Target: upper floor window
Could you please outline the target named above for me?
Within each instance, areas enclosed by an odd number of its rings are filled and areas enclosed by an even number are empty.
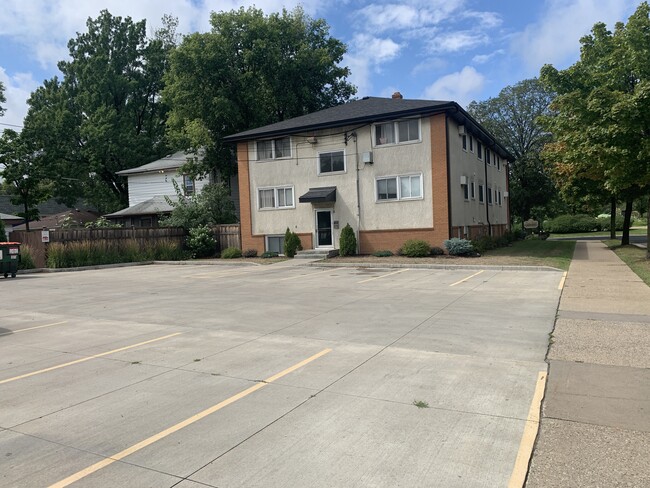
[[[491,153],[488,148],[485,150],[486,164],[490,165],[491,163]]]
[[[258,195],[259,209],[288,208],[294,208],[293,187],[274,187],[272,188],[262,188],[258,190]]]
[[[195,191],[195,184],[194,179],[187,175],[183,175],[183,190],[185,195],[193,195]]]
[[[319,153],[319,174],[341,172],[345,172],[345,156],[344,151],[335,151],[337,152]]]
[[[377,178],[377,201],[416,199],[422,198],[422,174],[416,175],[408,175],[396,176]]]
[[[467,151],[467,135],[462,135],[462,146],[463,150]]]
[[[374,126],[375,144],[377,146],[381,145],[401,143],[420,140],[420,124],[419,119],[411,119],[400,121],[377,124]]]
[[[479,201],[480,203],[484,203],[484,186],[481,184],[479,184],[478,187]]]
[[[483,158],[482,149],[482,144],[481,142],[477,140],[477,155],[478,159],[482,159]]]
[[[262,160],[286,158],[291,157],[291,152],[290,137],[285,137],[276,139],[257,141],[257,159]]]
[[[497,169],[500,171],[501,170],[501,166],[500,157],[497,155],[495,155]]]

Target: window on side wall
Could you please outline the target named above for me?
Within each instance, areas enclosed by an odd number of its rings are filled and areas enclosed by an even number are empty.
[[[418,199],[422,198],[422,174],[416,175],[405,175],[377,178],[376,182],[377,194],[377,200],[381,201]]]
[[[480,184],[478,185],[479,195],[479,201],[480,203],[484,203],[484,186]]]
[[[419,119],[410,119],[406,120],[377,124],[374,126],[375,146],[404,143],[420,140],[420,123]]]
[[[345,164],[345,158],[344,151],[338,151],[334,152],[323,153],[319,154],[319,174],[342,172],[346,171]]]
[[[462,146],[463,150],[467,151],[467,135],[462,135]]]
[[[183,190],[185,195],[193,195],[195,191],[195,184],[194,179],[187,175],[183,175]]]
[[[272,188],[264,188],[258,189],[258,205],[260,210],[273,209],[294,208],[293,187],[276,187]]]
[[[497,155],[495,155],[497,169],[500,171],[501,170],[501,166],[500,157]]]
[[[490,187],[487,187],[487,192],[488,204],[491,205],[492,205],[493,201],[492,196],[492,191]]]
[[[486,148],[485,152],[486,160],[486,164],[489,165],[491,164],[491,153],[488,148],[487,150]]]
[[[285,158],[291,157],[291,146],[289,137],[285,137],[276,139],[257,141],[257,160],[267,160]]]
[[[469,148],[471,152],[474,152],[474,140],[473,136],[469,136]]]
[[[468,184],[464,183],[466,184],[461,184],[461,186],[463,193],[464,200],[469,200],[469,189]]]
[[[481,160],[483,156],[482,151],[482,143],[479,141],[477,141],[477,158]]]
[[[498,205],[501,206],[502,206],[502,194],[500,189],[498,192]]]
[[[476,192],[475,183],[473,180],[471,183],[471,199],[474,200],[475,200],[476,196]]]

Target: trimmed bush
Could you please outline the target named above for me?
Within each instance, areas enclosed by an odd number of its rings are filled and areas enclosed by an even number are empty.
[[[27,269],[31,269],[35,268],[35,264],[33,259],[31,247],[25,243],[20,246],[20,260],[18,268],[23,270]]]
[[[601,230],[606,231],[610,231],[611,221],[609,216],[605,217],[598,217],[596,220],[599,225]],[[615,218],[615,231],[622,231],[624,227],[624,216],[618,214]]]
[[[444,255],[444,249],[441,249],[443,248],[437,246],[433,246],[432,248],[431,246],[430,254],[433,256],[437,256]]]
[[[393,252],[392,252],[389,250],[381,250],[373,253],[373,256],[378,257],[386,257],[393,256]]]
[[[199,258],[215,256],[216,251],[216,243],[211,230],[208,226],[199,226],[190,230],[187,240],[187,245],[194,257]]]
[[[227,248],[221,252],[221,258],[224,259],[228,259],[241,258],[242,256],[242,251],[239,249],[234,247],[230,247],[228,248]]]
[[[243,257],[248,258],[252,258],[257,257],[257,250],[255,249],[248,249],[243,252]]]
[[[546,230],[553,233],[570,233],[591,232],[600,230],[601,223],[594,217],[583,214],[579,214],[575,215],[562,215],[550,220],[545,223]]]
[[[427,242],[423,240],[410,239],[406,241],[403,245],[401,249],[401,254],[405,256],[412,257],[425,257],[431,254],[431,245]]]
[[[475,251],[472,245],[471,241],[465,239],[455,238],[451,238],[453,239],[445,240],[443,243],[449,254],[453,256],[467,256],[474,255]]]
[[[339,250],[340,256],[347,256],[356,255],[357,243],[356,237],[352,228],[349,223],[342,229],[340,236],[339,245]]]
[[[471,241],[472,246],[476,252],[483,253],[486,251],[496,249],[498,246],[496,238],[488,235],[483,235]]]
[[[265,259],[278,257],[279,255],[277,252],[273,251],[265,251],[260,257]]]
[[[298,250],[302,250],[301,242],[299,236],[288,228],[285,233],[284,244],[284,253],[286,257],[290,258],[294,257]]]

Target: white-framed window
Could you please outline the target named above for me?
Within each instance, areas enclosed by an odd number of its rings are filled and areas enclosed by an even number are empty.
[[[195,192],[195,183],[194,179],[187,175],[183,175],[183,190],[185,195],[193,195]]]
[[[479,203],[484,203],[484,186],[481,184],[479,184],[478,187],[479,193]]]
[[[491,153],[489,149],[486,149],[485,151],[486,163],[487,165],[491,165]]]
[[[294,195],[294,190],[292,186],[283,186],[279,187],[274,187],[258,188],[258,207],[260,210],[271,209],[295,208]]]
[[[266,160],[286,158],[291,157],[291,146],[290,137],[286,137],[267,140],[261,140],[256,142],[257,154],[257,160]]]
[[[319,153],[318,174],[337,173],[341,173],[346,171],[345,153],[341,149],[341,151],[328,152],[324,153]]]
[[[488,204],[491,205],[493,204],[492,191],[493,190],[489,187],[487,187],[487,194]]]
[[[469,148],[470,152],[474,152],[474,140],[473,136],[470,135],[469,138]]]
[[[265,243],[265,247],[266,251],[272,252],[276,252],[281,255],[285,254],[284,253],[284,235],[267,235],[265,238],[266,242]]]
[[[477,156],[479,160],[482,160],[483,156],[482,151],[482,144],[481,142],[477,140],[477,145],[476,143],[477,149]]]
[[[417,199],[421,199],[423,194],[422,185],[422,174],[415,174],[413,175],[403,175],[382,177],[376,178],[377,201],[388,201]]]
[[[470,191],[471,195],[471,199],[474,200],[476,199],[476,186],[474,181],[471,181],[471,186]]]
[[[499,156],[495,154],[496,164],[498,170],[500,171],[501,169],[501,165],[500,158]]]
[[[498,190],[498,205],[501,206],[502,206],[502,194],[501,190]]]
[[[412,142],[416,142],[420,141],[420,119],[408,119],[406,120],[375,124],[373,132],[375,146]]]
[[[463,134],[462,137],[462,149],[465,151],[467,151],[467,135]]]
[[[461,183],[461,188],[462,188],[464,200],[468,201],[469,199],[469,185],[466,183],[462,184]]]

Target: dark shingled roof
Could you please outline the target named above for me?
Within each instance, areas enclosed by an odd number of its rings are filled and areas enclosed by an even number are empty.
[[[275,137],[323,129],[367,124],[381,121],[414,116],[426,116],[446,112],[460,124],[464,124],[477,135],[481,135],[484,140],[491,143],[496,142],[496,150],[501,156],[510,160],[515,160],[513,156],[490,134],[459,105],[455,102],[448,101],[417,100],[398,98],[363,97],[363,99],[351,101],[344,104],[265,126],[227,136],[223,141],[234,142]]]
[[[104,216],[108,218],[116,218],[132,216],[149,215],[155,215],[165,213],[171,213],[174,207],[169,204],[164,196],[154,196],[153,198],[110,214]],[[177,200],[177,196],[169,196],[170,200]]]
[[[194,154],[187,154],[183,151],[180,151],[164,157],[160,159],[144,165],[137,167],[116,172],[119,175],[126,175],[161,171],[179,168],[187,162],[187,160],[197,156]]]
[[[37,206],[41,217],[57,214],[73,208],[78,208],[88,210],[95,210],[92,206],[87,205],[80,201],[78,201],[74,207],[69,207],[64,204],[57,203],[55,199],[51,198]],[[10,200],[12,196],[8,195],[0,195],[0,212],[14,215],[20,212],[23,212],[23,208],[19,205],[12,204]]]

